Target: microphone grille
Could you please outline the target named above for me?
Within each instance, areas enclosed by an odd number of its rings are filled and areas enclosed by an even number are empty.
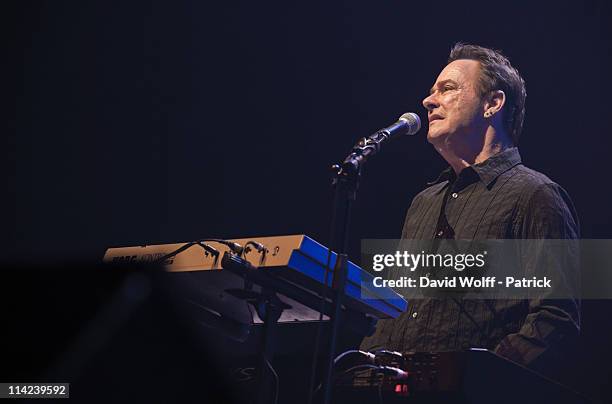
[[[421,126],[421,121],[418,115],[414,113],[410,112],[407,112],[402,115],[399,119],[405,121],[408,125],[408,129],[406,133],[408,135],[414,135],[420,130]]]

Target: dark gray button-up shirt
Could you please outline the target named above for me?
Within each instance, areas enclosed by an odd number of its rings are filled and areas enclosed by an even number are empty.
[[[462,170],[457,177],[451,168],[442,172],[436,181],[416,196],[408,210],[402,234],[402,239],[418,239],[451,238],[468,240],[475,239],[571,239],[579,237],[578,219],[572,203],[565,190],[544,175],[522,165],[518,148],[509,148],[485,161]],[[515,361],[528,365],[536,364],[549,356],[560,355],[557,348],[577,335],[579,327],[579,300],[463,300],[459,303],[452,299],[427,299],[409,301],[409,310],[396,319],[380,321],[374,334],[364,339],[361,348],[367,350],[382,348],[404,351],[438,351],[461,350],[472,347],[488,348]]]

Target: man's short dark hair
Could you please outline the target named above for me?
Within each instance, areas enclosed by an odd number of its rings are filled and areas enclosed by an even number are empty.
[[[513,67],[508,59],[499,51],[475,45],[456,43],[452,49],[448,59],[448,63],[461,59],[475,60],[480,62],[481,70],[479,89],[482,96],[492,91],[503,90],[506,96],[506,103],[503,109],[504,126],[516,146],[522,130],[525,113],[526,90],[524,81],[517,69]]]

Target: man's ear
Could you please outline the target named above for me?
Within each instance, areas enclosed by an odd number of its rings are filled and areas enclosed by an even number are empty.
[[[485,100],[485,116],[489,117],[501,111],[501,110],[505,104],[506,98],[504,91],[500,90],[490,92]]]

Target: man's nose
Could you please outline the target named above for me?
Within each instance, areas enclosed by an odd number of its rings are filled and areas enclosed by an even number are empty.
[[[438,106],[438,103],[435,96],[435,92],[434,94],[431,94],[425,98],[422,102],[423,106],[429,111],[431,111]]]

